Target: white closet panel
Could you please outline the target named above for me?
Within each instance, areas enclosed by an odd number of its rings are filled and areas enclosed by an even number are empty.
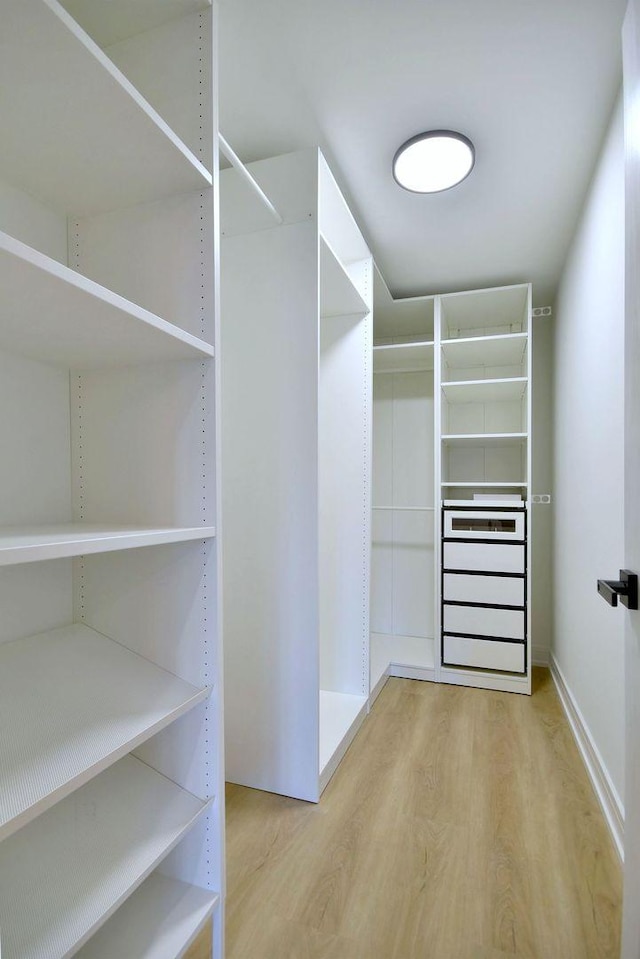
[[[434,534],[434,512],[393,512],[393,632],[402,635],[432,637],[435,612],[434,597],[435,555]]]
[[[170,20],[142,33],[132,34],[126,39],[108,46],[106,50],[107,55],[135,86],[208,170],[212,170],[213,112],[205,108],[206,100],[205,95],[211,84],[211,49],[206,40],[211,30],[211,12],[206,3],[200,3],[201,11]]]
[[[318,468],[316,429],[318,382],[318,356],[299,332],[309,329],[317,345],[318,282],[317,277],[318,247],[314,224],[308,222],[224,239],[222,250],[222,304],[227,319],[222,334],[224,408],[229,427],[224,454],[223,512],[227,533],[223,544],[225,572],[225,633],[232,637],[225,654],[225,683],[229,690],[243,690],[241,701],[227,710],[225,720],[227,744],[227,779],[312,800],[316,795],[318,775],[318,710],[308,706],[318,700],[320,658],[307,655],[318,642],[318,547],[317,514],[308,504],[317,502]],[[247,263],[251,264],[251,283],[247,282]],[[286,363],[287,377],[280,371]]]
[[[70,265],[77,271],[197,337],[213,343],[213,292],[207,280],[213,261],[212,195],[209,189],[185,193],[164,200],[122,209],[89,218],[74,218],[69,225]]]
[[[63,523],[71,520],[70,479],[69,372],[0,351],[0,407],[5,413],[0,418],[0,490],[0,526],[16,526],[20,524]],[[44,461],[47,465],[46,472],[41,468]]]
[[[38,200],[0,178],[0,223],[2,230],[23,243],[38,250],[44,255],[63,263],[67,263],[67,222],[65,217],[54,211]]]
[[[322,690],[366,696],[368,692],[368,633],[363,634],[363,611],[369,609],[369,583],[363,581],[355,591],[353,571],[365,566],[370,536],[368,513],[364,505],[363,483],[370,483],[368,464],[363,453],[368,438],[370,410],[369,384],[361,359],[371,351],[371,327],[355,317],[322,317],[320,325],[319,423],[318,427],[319,467],[320,684]],[[363,541],[363,523],[366,527]]]
[[[74,464],[74,511],[76,519],[88,522],[158,524],[191,527],[215,525],[215,507],[205,492],[212,489],[215,461],[214,437],[213,368],[210,362],[182,361],[174,363],[79,373],[71,377],[72,423],[72,452]]]
[[[69,624],[73,618],[72,587],[72,560],[59,559],[41,563],[31,563],[0,567],[0,644],[13,641],[51,629]]]

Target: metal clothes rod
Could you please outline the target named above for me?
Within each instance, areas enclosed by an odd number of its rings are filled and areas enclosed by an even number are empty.
[[[232,165],[242,176],[279,224],[283,224],[283,218],[277,210],[254,178],[221,134],[219,132],[219,143],[220,149]]]
[[[435,507],[424,506],[394,507],[393,506],[383,507],[374,506],[372,509],[382,511],[435,511]]]

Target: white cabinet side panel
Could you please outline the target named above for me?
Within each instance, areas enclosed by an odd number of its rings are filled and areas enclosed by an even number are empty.
[[[178,18],[113,45],[106,50],[108,56],[136,87],[208,170],[212,170],[212,114],[210,109],[205,109],[211,74],[211,45],[205,41],[211,30],[211,10]]]
[[[22,564],[0,568],[0,643],[9,642],[72,623],[73,616],[72,595],[72,566],[70,560],[62,559],[43,562]]]
[[[393,585],[394,543],[393,531],[394,527],[394,513],[389,510],[374,510],[372,520],[371,596],[371,632],[386,634],[393,632]]]
[[[373,449],[372,453],[373,473],[373,508],[393,505],[393,411],[394,377],[389,375],[373,375]]]
[[[369,317],[354,323],[353,317],[324,317],[320,327],[319,444],[320,612],[320,684],[323,690],[360,695],[366,695],[368,688],[369,603],[368,597],[369,553],[363,556],[363,542],[370,543],[368,497],[369,470],[368,459],[368,437],[365,426],[370,414],[371,402],[369,382],[371,339]]]
[[[393,511],[393,624],[395,633],[427,638],[434,636],[435,603],[434,598],[434,512],[411,512]]]
[[[248,170],[286,223],[306,221],[317,222],[318,149],[309,149],[246,164]],[[224,169],[220,174],[221,194],[221,231],[224,238],[274,228],[275,221],[272,214],[236,169]]]
[[[0,526],[16,526],[21,524],[62,523],[71,521],[70,475],[69,390],[69,373],[41,363],[0,352],[0,409],[4,410],[0,422]]]
[[[71,221],[69,230],[70,266],[97,282],[194,335],[211,342],[213,338],[213,309],[211,271],[213,262],[211,190],[175,196],[167,200],[137,206],[94,217]]]
[[[211,622],[204,640],[215,644],[215,594],[211,587],[215,583],[213,543],[187,543],[79,557],[75,561],[75,618],[194,685],[209,685],[220,680],[204,667],[207,651],[201,649],[204,618]]]
[[[433,374],[429,372],[398,374],[393,376],[393,506],[434,506],[433,468],[434,430],[433,417]]]
[[[318,706],[318,603],[318,496],[317,407],[318,384],[317,279],[318,248],[315,224],[309,222],[222,240],[222,299],[223,525],[226,759],[228,780],[308,799],[318,799]]]
[[[66,265],[67,261],[67,218],[53,211],[34,198],[0,179],[0,229],[30,246]]]
[[[210,495],[214,482],[213,361],[193,361],[80,373],[72,376],[71,385],[74,476],[74,513],[77,520],[89,522],[153,525],[197,526],[215,524],[214,508]]]

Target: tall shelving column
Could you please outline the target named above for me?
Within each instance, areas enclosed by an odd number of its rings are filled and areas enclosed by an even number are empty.
[[[221,172],[223,348],[225,579],[225,657],[227,774],[231,781],[316,802],[367,711],[369,684],[369,598],[372,266],[369,251],[321,154],[313,149],[249,164],[248,169],[284,220],[278,226],[235,170]]]
[[[463,595],[455,592],[455,603],[460,607],[454,617],[448,604],[454,597],[444,594],[442,610],[452,623],[465,620],[465,652],[456,651],[459,665],[441,649],[440,680],[527,693],[531,692],[531,612],[526,597],[531,595],[527,527],[530,523],[531,457],[531,286],[527,284],[439,296],[440,330],[439,348],[441,412],[440,425],[443,503],[469,510],[470,506],[524,509],[525,525],[518,535],[524,542],[524,562],[507,576],[523,576],[524,593],[494,601],[487,593],[483,605],[498,603],[494,620],[505,621],[503,603],[524,617],[524,628],[517,624],[507,638],[523,635],[525,647],[524,669],[514,647],[500,642],[499,626],[495,644],[487,636],[490,627],[483,625],[477,589],[466,607]],[[474,670],[472,663],[475,659],[486,668]],[[474,576],[483,568],[473,565]],[[471,622],[474,607],[477,622]],[[496,651],[494,669],[491,651]],[[510,661],[512,666],[499,666]]]
[[[0,470],[0,780],[0,945],[4,959],[53,959],[76,954],[88,959],[178,959],[214,916],[213,955],[222,959],[223,838],[222,666],[217,509],[217,238],[215,11],[199,2],[159,6],[48,0],[12,0],[4,5],[0,52],[3,140],[0,170],[0,432],[5,453]]]

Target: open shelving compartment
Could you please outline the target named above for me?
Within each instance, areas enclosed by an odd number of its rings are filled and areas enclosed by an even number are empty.
[[[435,306],[435,297],[416,297],[393,300],[379,272],[374,291],[374,400],[371,675],[371,698],[375,697],[389,674],[411,678],[433,678],[435,667],[435,532],[436,526],[434,462]]]
[[[370,501],[371,333],[372,267],[370,253],[322,155],[315,149],[249,163],[246,168],[283,221],[279,223],[237,170],[221,171],[224,395],[225,436],[233,438],[224,449],[225,599],[225,686],[227,690],[225,717],[227,777],[230,781],[316,802],[366,714],[368,699],[368,640]],[[250,537],[251,557],[244,546]]]
[[[178,959],[197,930],[215,913],[214,956],[222,957],[223,811],[221,727],[221,640],[216,607],[219,571],[216,525],[216,271],[214,146],[211,125],[197,122],[204,113],[215,122],[214,13],[206,3],[149,5],[64,3],[49,0],[10,1],[3,11],[0,71],[7,92],[0,111],[4,131],[0,173],[0,435],[4,449],[0,470],[0,653],[2,693],[0,840],[0,942],[3,959],[59,959],[92,948],[90,937],[109,917],[114,936],[122,936],[121,904],[145,880],[139,927],[153,959]],[[150,917],[173,897],[192,918],[163,929],[161,948]],[[104,927],[100,954],[148,956],[111,935]],[[164,51],[169,43],[181,68],[165,83]]]
[[[530,292],[527,284],[442,296],[440,300],[441,326],[441,486],[444,499],[472,499],[474,493],[527,496],[529,471],[530,403],[529,397],[530,373],[529,332]]]

